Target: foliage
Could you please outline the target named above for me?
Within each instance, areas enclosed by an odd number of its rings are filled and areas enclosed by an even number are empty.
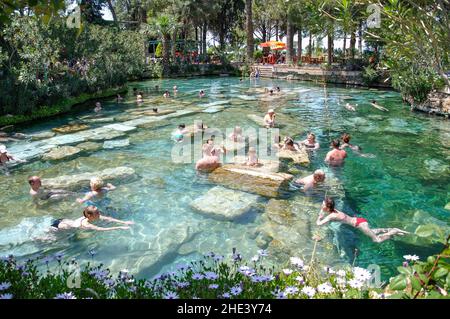
[[[48,24],[42,24],[36,17],[15,17],[7,27],[3,30],[4,38],[1,49],[8,53],[8,57],[2,60],[2,66],[3,72],[0,76],[0,87],[3,92],[9,92],[0,96],[0,114],[9,114],[28,115],[37,111],[44,105],[50,106],[55,105],[70,97],[74,97],[82,93],[88,94],[123,85],[128,79],[139,78],[142,74],[145,64],[144,55],[144,42],[141,34],[133,31],[122,30],[94,25],[86,25],[81,33],[77,36],[78,30],[66,28],[64,19],[55,20]]]
[[[163,46],[161,42],[159,43],[158,44],[155,50],[155,55],[157,58],[161,58],[163,55]]]
[[[392,84],[395,89],[399,90],[404,97],[412,98],[416,102],[420,103],[426,100],[428,95],[433,89],[442,87],[444,84],[441,77],[432,69],[422,66],[418,66],[413,64],[399,63],[391,64],[391,70]]]
[[[378,82],[380,76],[378,71],[371,66],[367,66],[363,68],[362,78],[365,85],[370,86],[375,83]]]
[[[411,262],[406,262],[401,266],[397,268],[400,274],[390,280],[389,289],[398,292],[394,295],[399,298],[413,298],[411,299],[422,298],[432,299],[439,298],[449,298],[448,293],[450,290],[450,235],[445,241],[444,249],[437,255],[428,257],[426,261],[421,261],[415,260],[414,256],[404,256]],[[425,225],[420,227],[416,230],[416,234],[422,237],[426,237],[433,236],[436,229],[432,227],[434,225]]]
[[[412,293],[407,286],[405,277],[417,272],[417,280],[412,277],[414,289],[419,290],[420,280],[426,281],[428,294],[422,293],[413,297],[444,298],[449,286],[450,277],[448,269],[449,265],[443,259],[449,257],[448,243],[446,249],[436,257],[429,257],[427,262],[416,262],[412,266],[406,265],[399,267],[400,275],[391,279],[389,288],[403,292],[393,294],[386,292],[382,286],[371,284],[373,274],[364,268],[348,266],[340,269],[324,267],[312,260],[308,263],[297,257],[290,258],[290,265],[281,271],[265,266],[266,251],[262,250],[249,261],[245,261],[235,249],[229,259],[211,252],[201,260],[185,265],[178,265],[177,270],[159,275],[152,279],[137,279],[125,269],[115,276],[101,265],[94,265],[89,263],[82,268],[75,259],[63,262],[63,253],[57,253],[52,256],[41,256],[21,263],[12,256],[3,258],[0,262],[0,299],[12,298],[79,299],[85,298],[114,299],[175,299],[179,298],[190,299],[196,298],[209,299],[275,299],[338,299],[399,298]],[[427,276],[422,274],[429,271],[430,264],[432,272]],[[404,256],[412,260],[418,256]],[[96,252],[90,251],[92,259]]]
[[[263,55],[263,52],[261,50],[257,50],[254,52],[254,56],[253,56],[255,60],[260,59],[262,59]]]

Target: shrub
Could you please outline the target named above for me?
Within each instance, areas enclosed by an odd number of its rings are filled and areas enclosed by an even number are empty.
[[[372,67],[371,66],[367,66],[365,67],[364,68],[362,74],[363,83],[368,86],[370,86],[378,82],[380,76],[378,71]]]

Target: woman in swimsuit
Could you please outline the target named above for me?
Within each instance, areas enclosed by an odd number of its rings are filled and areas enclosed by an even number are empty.
[[[305,146],[308,150],[315,150],[319,149],[320,145],[316,141],[316,137],[314,133],[309,133],[306,139],[300,142],[300,144]]]
[[[109,183],[104,186],[104,181],[100,178],[95,177],[91,179],[90,183],[91,191],[87,193],[83,199],[78,198],[77,201],[79,203],[87,203],[87,205],[89,205],[93,204],[92,200],[97,199],[102,199],[105,194],[109,191],[116,189],[117,188],[113,185]]]
[[[284,141],[284,145],[281,148],[281,150],[286,150],[296,152],[300,150],[298,143],[295,143],[293,139],[290,137],[285,137]]]
[[[362,149],[359,146],[350,144],[350,141],[351,137],[348,133],[344,133],[341,137],[343,144],[341,144],[340,149],[344,149],[347,147],[348,147],[354,151],[359,151]]]
[[[91,223],[100,220],[110,222],[114,222],[126,225],[131,225],[135,223],[128,221],[123,221],[115,219],[111,217],[103,216],[96,206],[87,206],[83,212],[83,216],[75,220],[65,219],[60,219],[53,221],[51,225],[54,229],[63,230],[78,228],[88,230],[106,231],[123,229],[124,231],[130,228],[127,226],[105,227],[99,227]]]
[[[335,203],[332,198],[326,197],[323,203],[321,211],[316,222],[317,225],[320,226],[325,224],[331,221],[337,221],[342,223],[347,224],[362,231],[362,232],[373,240],[373,242],[380,243],[391,238],[396,235],[401,235],[408,234],[408,232],[401,230],[397,228],[384,228],[370,229],[368,222],[365,218],[356,217],[352,217],[342,212],[335,209]],[[325,218],[322,211],[329,213]]]

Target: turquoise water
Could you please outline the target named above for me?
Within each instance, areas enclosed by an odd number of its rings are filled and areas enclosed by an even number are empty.
[[[200,214],[190,207],[190,203],[214,187],[205,174],[197,174],[193,164],[180,164],[171,162],[171,151],[174,143],[169,137],[179,123],[192,124],[200,118],[208,126],[224,130],[239,125],[244,128],[257,127],[246,115],[250,114],[263,115],[268,108],[276,108],[279,121],[286,125],[281,134],[291,134],[297,140],[304,139],[308,131],[315,132],[321,147],[312,157],[309,167],[283,167],[297,177],[304,176],[318,168],[324,168],[337,179],[342,189],[338,207],[350,214],[360,213],[375,227],[398,227],[412,231],[421,223],[430,222],[450,227],[448,212],[443,208],[449,200],[450,124],[446,119],[410,112],[397,92],[336,87],[278,80],[246,80],[241,83],[238,78],[196,78],[131,83],[129,93],[121,104],[112,100],[103,102],[102,118],[124,116],[130,108],[156,106],[161,110],[191,108],[205,109],[205,104],[224,101],[225,108],[216,113],[200,113],[177,118],[170,118],[151,128],[140,128],[127,134],[130,145],[124,148],[102,149],[60,162],[49,162],[37,159],[11,170],[11,176],[0,176],[2,195],[0,206],[0,255],[12,254],[24,257],[60,252],[83,261],[90,261],[89,249],[96,250],[95,260],[103,263],[113,270],[127,269],[141,276],[150,276],[173,269],[176,264],[188,262],[211,251],[229,256],[234,246],[249,259],[261,248],[266,248],[255,240],[255,233],[265,221],[264,206],[270,199],[259,197],[260,207],[232,222],[219,220]],[[81,231],[60,235],[54,241],[35,241],[32,237],[45,231],[53,218],[78,218],[83,208],[74,199],[37,207],[29,200],[27,176],[38,174],[45,178],[91,172],[119,166],[135,168],[138,178],[130,182],[116,183],[117,190],[108,195],[109,199],[104,206],[105,213],[124,220],[133,220],[136,224],[128,231],[93,233]],[[355,263],[364,266],[375,263],[380,265],[384,275],[392,274],[404,255],[416,253],[423,258],[437,251],[439,246],[409,237],[376,244],[357,231],[342,226],[334,233],[339,243],[325,238],[320,245],[328,245],[328,263],[353,263],[355,248],[358,252]],[[373,155],[362,158],[351,151],[343,168],[327,169],[323,163],[330,139],[339,137],[344,131],[351,134],[353,143],[362,147],[363,153]],[[93,112],[88,110],[53,119],[23,128],[23,133],[34,134],[48,131],[52,128],[80,120]],[[325,192],[306,195],[292,185],[286,200],[301,205],[305,197],[317,206]],[[138,106],[131,95],[133,86],[144,91],[146,99],[143,106]],[[274,98],[263,95],[264,87],[280,86],[283,94]],[[178,96],[167,100],[161,98],[164,89],[171,91],[174,85],[178,86]],[[391,111],[382,112],[370,106],[369,102],[374,99]],[[343,107],[347,101],[357,105],[357,112],[349,112]],[[311,247],[295,247],[306,259]],[[8,145],[12,150],[29,141],[20,141]],[[197,96],[200,89],[206,90],[206,97],[201,99]],[[285,259],[281,258],[271,262],[284,266]],[[109,123],[90,123],[92,129]],[[308,212],[310,221],[315,221],[315,215]],[[154,85],[159,85],[161,92],[155,92]]]

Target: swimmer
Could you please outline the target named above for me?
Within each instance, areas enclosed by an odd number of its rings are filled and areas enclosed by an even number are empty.
[[[143,101],[143,92],[141,91],[139,91],[138,95],[136,97],[138,103],[142,103]]]
[[[390,239],[396,235],[402,236],[409,233],[405,231],[401,230],[397,228],[386,228],[370,229],[368,222],[365,218],[356,217],[352,217],[342,212],[335,209],[335,201],[327,196],[323,202],[321,213],[320,211],[316,224],[320,226],[332,221],[337,221],[349,225],[362,231],[366,235],[371,238],[373,242],[380,243]],[[325,218],[323,212],[329,213]]]
[[[164,98],[169,98],[170,96],[170,94],[168,90],[167,89],[163,95]]]
[[[101,198],[109,191],[115,190],[116,188],[115,186],[109,183],[105,186],[103,181],[101,178],[95,177],[90,180],[90,185],[91,191],[87,193],[83,199],[77,198],[77,202],[82,204],[83,203],[90,202],[95,198]]]
[[[206,125],[204,125],[203,121],[196,121],[194,125],[194,133],[196,133],[202,131],[202,132],[208,128]]]
[[[373,100],[371,103],[372,106],[380,110],[385,111],[389,111],[388,109],[381,106],[377,104],[376,100]]]
[[[284,150],[296,152],[300,150],[298,143],[295,143],[293,139],[290,137],[285,137],[283,147],[282,145],[281,150]]]
[[[346,149],[344,148],[348,147],[354,151],[361,151],[361,147],[358,147],[360,146],[350,144],[350,141],[351,137],[348,133],[344,133],[341,137],[341,139],[343,143],[340,147],[341,150]]]
[[[304,189],[305,191],[316,187],[320,183],[324,181],[326,177],[326,176],[324,171],[319,169],[320,170],[316,170],[313,174],[300,179],[296,179],[295,183],[304,185]]]
[[[275,112],[273,109],[269,109],[264,118],[264,126],[267,128],[273,128],[275,125]]]
[[[278,85],[275,89],[277,93],[280,93],[281,91],[280,87]]]
[[[258,164],[258,160],[257,153],[255,147],[250,147],[248,151],[248,155],[247,160],[245,164],[245,165],[250,166],[257,166]]]
[[[8,176],[9,175],[9,171],[7,167],[7,163],[10,161],[14,161],[22,163],[23,163],[27,162],[25,160],[21,160],[14,157],[10,154],[9,154],[5,145],[0,144],[0,170],[3,170],[6,176],[7,175]]]
[[[40,177],[36,176],[32,176],[28,178],[28,182],[30,186],[30,190],[29,193],[34,201],[39,200],[60,199],[64,198],[68,196],[75,195],[75,193],[69,191],[63,190],[56,190],[44,191],[42,188],[42,182]]]
[[[201,98],[205,96],[206,95],[204,91],[202,89],[199,93],[199,97]]]
[[[94,110],[95,113],[99,113],[102,109],[101,104],[100,102],[96,102]]]
[[[269,95],[272,96],[273,96],[274,91],[272,90],[273,89],[269,90]]]
[[[244,137],[242,135],[242,128],[238,126],[236,126],[233,131],[233,133],[229,135],[229,139],[235,142],[235,143],[242,142],[244,141]]]
[[[53,221],[51,225],[52,229],[57,230],[65,230],[77,228],[87,230],[105,231],[118,230],[126,230],[130,228],[129,226],[103,227],[98,227],[92,223],[98,220],[109,222],[113,222],[126,225],[131,225],[135,224],[131,221],[123,221],[112,218],[113,217],[103,216],[96,206],[87,206],[83,212],[83,216],[75,220],[65,219],[60,219]]]
[[[184,138],[184,134],[188,133],[188,129],[187,131],[185,124],[181,124],[177,127],[179,128],[173,133],[173,138],[178,142],[182,141]]]
[[[213,139],[208,139],[207,143],[203,145],[202,149],[203,155],[202,159],[198,160],[195,167],[197,171],[210,172],[217,168],[221,165],[219,156],[221,152],[226,153],[225,147],[218,148],[214,146]]]
[[[316,137],[314,133],[310,133],[307,135],[307,139],[304,140],[300,142],[300,144],[305,146],[307,150],[316,150],[320,148],[319,142],[318,144],[316,141]]]
[[[356,110],[354,106],[349,103],[346,103],[345,108],[350,111],[355,112]]]
[[[345,158],[346,158],[347,154],[345,150],[343,150],[339,149],[340,145],[340,144],[339,140],[334,139],[331,143],[331,148],[332,146],[333,150],[329,151],[326,156],[325,161],[331,165],[336,166],[343,164]]]
[[[174,87],[173,85],[173,89],[174,93],[177,93],[178,91],[176,84]]]
[[[119,94],[117,94],[116,101],[117,102],[121,102],[123,99],[123,97]]]

